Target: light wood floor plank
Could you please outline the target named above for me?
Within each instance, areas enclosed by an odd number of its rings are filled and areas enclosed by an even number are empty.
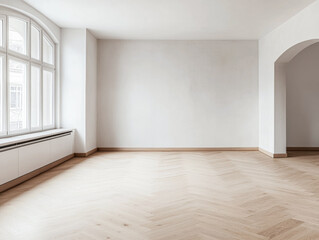
[[[0,194],[0,239],[10,240],[85,239],[139,240],[294,240],[319,239],[319,153],[291,152],[289,158],[274,160],[258,152],[208,152],[99,152],[87,158],[75,158],[10,190]]]

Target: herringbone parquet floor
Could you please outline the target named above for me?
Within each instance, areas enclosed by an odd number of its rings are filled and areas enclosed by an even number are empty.
[[[153,153],[103,153],[99,152],[88,158],[75,158],[23,184],[0,195],[0,239],[4,240],[91,239],[134,240],[248,240],[319,240],[319,155],[312,153],[302,157],[295,153],[292,158],[274,160],[258,152],[191,152],[167,153],[163,152]]]

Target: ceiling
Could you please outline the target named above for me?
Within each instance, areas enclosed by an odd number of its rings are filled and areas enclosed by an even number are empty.
[[[76,28],[88,28],[97,37],[101,39],[160,39],[193,40],[220,39],[224,40],[229,39],[258,39],[290,18],[304,8],[317,0],[24,0],[29,4],[41,12],[61,27]]]

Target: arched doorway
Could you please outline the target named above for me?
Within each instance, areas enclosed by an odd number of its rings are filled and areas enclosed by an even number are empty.
[[[305,41],[295,45],[286,51],[279,57],[275,63],[275,83],[274,81],[275,86],[274,101],[274,118],[275,116],[274,125],[275,140],[274,142],[275,152],[287,153],[287,108],[286,97],[287,83],[286,68],[288,63],[297,55],[305,49],[310,46],[318,42],[319,42],[319,39],[313,39],[311,40]],[[284,155],[280,156],[284,158]]]

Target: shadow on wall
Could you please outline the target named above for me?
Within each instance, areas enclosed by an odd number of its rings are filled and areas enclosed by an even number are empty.
[[[97,92],[98,90],[98,96],[101,96],[97,103],[98,105],[98,109],[103,109],[109,113],[105,115],[98,111],[98,124],[100,131],[98,134],[97,132],[98,142],[101,142],[101,139],[105,136],[101,133],[107,133],[107,138],[109,142],[117,143],[118,141],[117,137],[116,130],[121,123],[115,118],[117,112],[125,112],[125,109],[118,107],[121,100],[121,92],[117,91],[117,89],[120,89],[122,84],[121,81],[111,81],[114,79],[120,79],[121,67],[121,57],[122,53],[120,48],[112,48],[107,46],[107,50],[109,54],[113,58],[109,58],[104,54],[99,54],[99,62],[105,63],[104,65],[98,64],[98,85]],[[99,68],[103,68],[104,66],[108,66],[106,74],[107,75],[99,76],[99,74],[103,71]],[[104,92],[104,89],[110,89],[113,91]],[[102,81],[103,78],[108,79],[108,81]]]

